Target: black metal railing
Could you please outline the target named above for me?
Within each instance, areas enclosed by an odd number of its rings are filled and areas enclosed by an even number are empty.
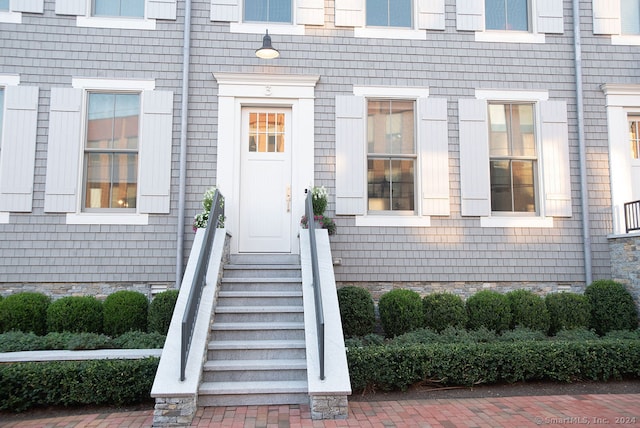
[[[324,314],[322,300],[321,287],[318,262],[318,256],[315,229],[315,221],[312,200],[312,192],[306,189],[307,197],[306,195],[305,213],[307,220],[310,242],[313,282],[317,332],[320,377],[321,381],[325,379],[325,361],[324,357],[325,339],[325,327]]]
[[[625,224],[626,228],[626,234],[632,231],[636,231],[640,230],[640,200],[632,202],[626,203],[624,205]]]
[[[181,357],[180,380],[184,382],[185,378],[186,365],[192,338],[202,291],[206,284],[206,275],[213,243],[216,231],[220,223],[224,218],[224,198],[217,189],[214,195],[208,222],[199,254],[189,295],[182,321],[181,330]]]

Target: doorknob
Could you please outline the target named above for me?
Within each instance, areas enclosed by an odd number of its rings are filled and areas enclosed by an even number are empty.
[[[286,189],[287,210],[287,212],[290,212],[291,208],[291,187],[289,184]]]

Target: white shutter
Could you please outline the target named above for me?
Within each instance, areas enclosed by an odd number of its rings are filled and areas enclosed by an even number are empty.
[[[418,29],[445,30],[445,9],[444,0],[417,0],[418,12]]]
[[[446,216],[450,215],[449,184],[448,132],[447,111],[447,100],[443,98],[420,98],[418,102],[421,128],[420,137],[420,150],[422,186],[422,214]]]
[[[563,0],[538,0],[536,4],[537,10],[537,31],[540,33],[545,33],[562,34],[564,31],[564,17]]]
[[[11,0],[10,5],[10,10],[14,12],[40,13],[44,13],[44,6],[43,8],[44,0]]]
[[[211,0],[210,7],[210,17],[211,21],[232,22],[238,22],[240,19],[240,13],[239,0]]]
[[[297,4],[296,23],[306,25],[324,25],[324,0],[297,0]]]
[[[490,190],[489,153],[487,111],[486,100],[466,99],[459,99],[459,129],[461,197],[461,215],[466,216],[489,216],[491,211]]]
[[[47,165],[44,208],[44,212],[75,212],[77,208],[77,188],[79,180],[80,164],[80,158],[82,150],[82,137],[81,133],[82,125],[82,90],[70,88],[52,88],[51,92],[47,152]]]
[[[31,212],[32,206],[37,126],[38,100],[38,87],[18,86],[6,86],[5,91],[5,110],[3,132],[1,140],[2,146],[0,152],[0,211],[17,212]]]
[[[483,31],[485,27],[484,6],[485,1],[479,0],[456,0],[456,15],[457,29],[463,31]]]
[[[167,91],[144,91],[142,102],[142,121],[141,126],[139,163],[140,167],[139,178],[139,198],[138,209],[140,213],[158,213],[165,214],[170,212],[171,156],[173,137],[173,92]]]
[[[85,16],[87,13],[87,0],[56,0],[55,5],[55,13],[59,15],[70,15]]]
[[[335,130],[336,148],[336,214],[353,215],[365,215],[365,156],[365,98],[360,96],[336,96]]]
[[[620,34],[621,30],[621,16],[620,0],[593,0],[593,34],[605,34],[609,35],[614,34]]]
[[[363,27],[365,22],[364,0],[335,0],[335,26],[356,27]]]
[[[545,196],[545,216],[572,217],[571,197],[570,164],[568,141],[567,109],[565,101],[546,101],[540,103],[541,119],[541,141],[543,177],[543,184]]]
[[[176,20],[176,0],[147,0],[147,17],[153,19]]]

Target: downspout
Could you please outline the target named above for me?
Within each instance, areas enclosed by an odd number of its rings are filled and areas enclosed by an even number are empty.
[[[579,153],[580,175],[581,205],[582,211],[583,247],[586,285],[590,284],[592,280],[591,243],[589,213],[589,203],[586,165],[586,152],[584,132],[584,109],[583,90],[582,67],[580,16],[579,0],[573,0],[573,21],[574,43],[575,74],[576,84],[576,102],[578,133],[578,143]]]
[[[178,219],[176,263],[176,273],[175,288],[179,289],[181,284],[183,272],[183,264],[185,221],[184,215],[185,211],[186,175],[187,145],[188,120],[189,82],[190,50],[191,5],[191,0],[185,0],[185,10],[183,40],[182,88],[181,107],[181,113],[179,171]]]

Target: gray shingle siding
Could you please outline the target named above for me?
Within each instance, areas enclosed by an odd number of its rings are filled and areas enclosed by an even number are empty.
[[[315,181],[330,190],[329,215],[335,216],[335,96],[352,94],[353,86],[429,87],[430,96],[448,99],[450,217],[431,217],[431,227],[356,227],[353,216],[337,216],[338,234],[331,238],[333,257],[342,259],[342,265],[335,267],[339,283],[410,283],[447,284],[454,290],[466,283],[473,290],[484,283],[523,284],[581,285],[585,282],[583,248],[571,2],[564,0],[564,34],[547,34],[545,44],[476,42],[473,32],[457,31],[455,1],[446,0],[446,31],[426,31],[426,40],[369,39],[353,37],[353,29],[333,27],[334,1],[325,1],[325,27],[307,26],[304,36],[273,35],[273,44],[281,51],[281,58],[268,63],[253,56],[262,35],[229,32],[229,23],[210,22],[209,1],[193,0],[186,197],[185,258],[192,243],[191,217],[199,211],[202,192],[216,181],[217,127],[222,115],[217,106],[217,85],[212,72],[295,74],[321,75],[315,91]],[[158,21],[155,31],[84,28],[75,27],[75,17],[54,15],[54,0],[45,0],[45,14],[23,14],[23,24],[0,24],[3,54],[0,60],[0,74],[20,74],[22,84],[40,87],[40,94],[32,213],[11,213],[9,224],[0,224],[0,283],[173,283],[175,272],[180,123],[183,2],[178,2],[177,21]],[[174,91],[171,214],[149,216],[149,226],[66,225],[64,214],[43,213],[44,202],[50,87],[70,87],[72,77],[155,79],[156,89]],[[566,100],[568,110],[572,200],[572,218],[555,218],[553,229],[482,228],[478,217],[461,217],[460,162],[458,126],[458,99],[473,98],[475,89],[546,90],[552,100]],[[612,46],[608,36],[592,35],[591,1],[581,1],[587,173],[589,188],[593,269],[594,279],[611,276],[607,235],[611,233],[611,214],[607,122],[602,83],[640,83],[640,51],[635,46]]]

